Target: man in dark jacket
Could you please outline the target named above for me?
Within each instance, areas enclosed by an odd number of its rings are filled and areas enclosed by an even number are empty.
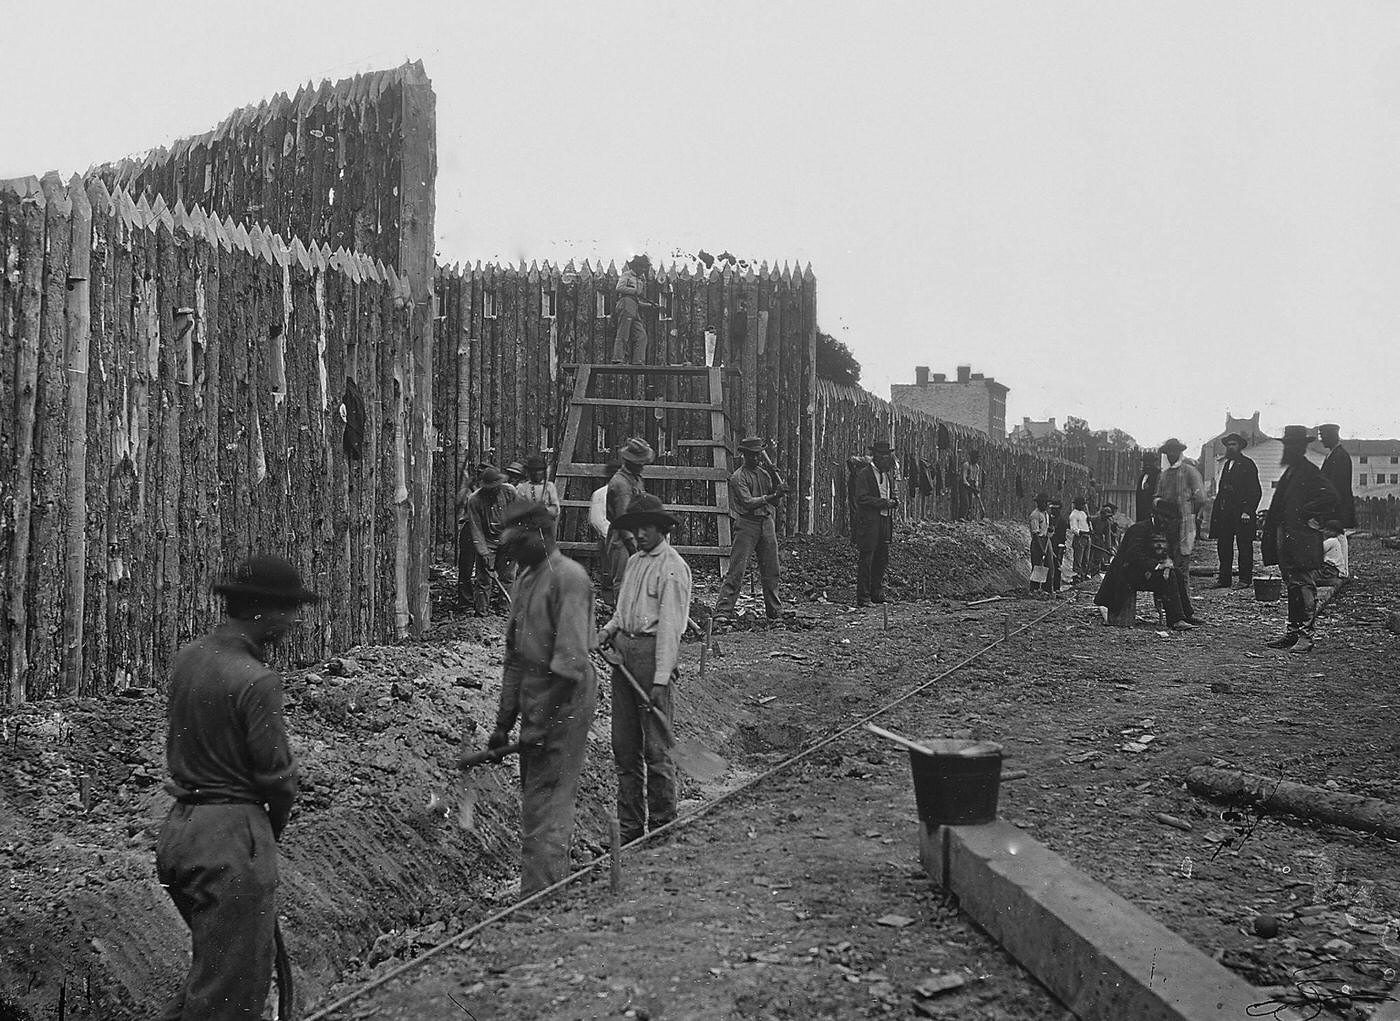
[[[269,649],[292,629],[300,605],[317,601],[291,564],[276,556],[253,556],[214,589],[226,597],[227,620],[178,651],[170,666],[166,754],[170,780],[165,787],[176,799],[162,827],[156,850],[157,876],[191,931],[193,955],[186,982],[160,1016],[163,1021],[208,1021],[261,1018],[272,977],[278,877],[278,844],[298,790],[298,770],[284,731],[282,678],[264,663]]]
[[[1222,440],[1227,454],[1219,469],[1216,496],[1211,514],[1210,537],[1216,539],[1219,561],[1218,588],[1230,588],[1235,557],[1234,546],[1238,542],[1239,579],[1244,586],[1252,585],[1253,546],[1256,530],[1256,515],[1261,493],[1257,464],[1241,452],[1248,442],[1238,433],[1231,433]]]
[[[510,560],[499,552],[504,516],[516,499],[516,492],[500,471],[488,466],[480,475],[478,489],[470,495],[466,504],[467,524],[473,551],[474,610],[477,616],[485,616],[497,604],[499,591],[511,582],[512,574]]]
[[[1182,587],[1175,575],[1182,569],[1170,557],[1171,538],[1180,526],[1180,511],[1173,501],[1158,500],[1150,518],[1127,527],[1095,598],[1095,604],[1107,609],[1107,622],[1120,626],[1132,626],[1135,620],[1136,592],[1149,589],[1159,598],[1165,610],[1168,626],[1176,630],[1192,630],[1195,626],[1190,623],[1180,597]]]
[[[1158,450],[1144,450],[1141,455],[1142,469],[1139,474],[1136,487],[1136,521],[1143,522],[1151,518],[1159,479],[1161,474],[1161,456]]]
[[[1281,637],[1268,643],[1268,647],[1310,653],[1314,644],[1313,628],[1316,611],[1317,577],[1324,563],[1322,526],[1334,513],[1338,493],[1305,455],[1312,438],[1307,427],[1291,425],[1284,429],[1282,462],[1286,469],[1278,482],[1265,518],[1261,552],[1264,565],[1278,564],[1288,591],[1289,630]]]
[[[894,510],[899,502],[895,494],[893,449],[888,442],[879,441],[870,448],[872,463],[859,465],[851,481],[851,500],[855,513],[852,525],[852,539],[858,551],[856,606],[860,607],[872,603],[885,603],[883,586],[892,532]]]
[[[1325,424],[1318,427],[1320,441],[1329,452],[1320,469],[1324,477],[1332,484],[1338,495],[1337,513],[1333,516],[1347,529],[1357,528],[1352,481],[1353,464],[1349,452],[1341,445],[1339,435],[1340,427],[1336,424]]]

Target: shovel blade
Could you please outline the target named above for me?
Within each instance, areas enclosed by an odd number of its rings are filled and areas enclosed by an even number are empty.
[[[724,758],[693,739],[687,739],[677,743],[671,750],[671,757],[676,766],[688,775],[701,782],[711,782],[718,779],[728,771],[729,766]]]

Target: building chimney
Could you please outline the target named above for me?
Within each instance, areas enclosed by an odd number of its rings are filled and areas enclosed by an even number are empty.
[[[973,373],[970,378],[974,381],[980,381],[984,380],[984,374],[980,373]]]
[[[938,373],[933,375],[933,382],[938,383],[944,383],[947,381],[947,377],[945,373]]]
[[[1031,424],[1031,420],[1027,416],[1023,416],[1023,427],[1028,430]]]
[[[957,368],[957,378],[959,383],[966,383],[970,381],[971,369],[970,365],[959,365]]]
[[[929,367],[925,366],[917,366],[915,371],[916,373],[916,383],[920,386],[926,386],[929,381]]]
[[[1049,427],[1052,431],[1057,429],[1055,416],[1049,419]]]

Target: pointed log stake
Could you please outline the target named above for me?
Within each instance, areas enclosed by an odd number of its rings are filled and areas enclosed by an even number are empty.
[[[615,815],[610,821],[610,868],[611,872],[610,883],[611,894],[616,895],[620,893],[622,880],[620,855],[621,847],[620,824]]]

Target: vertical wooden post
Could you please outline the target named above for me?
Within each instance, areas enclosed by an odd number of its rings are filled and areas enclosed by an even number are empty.
[[[64,695],[77,694],[84,675],[84,635],[86,584],[88,362],[91,314],[89,281],[92,241],[92,208],[81,179],[75,173],[68,184],[68,196],[72,207],[70,260],[67,279],[66,324],[66,368],[69,382],[67,415],[68,449],[65,585],[68,594],[63,618],[63,654],[59,684]]]
[[[610,885],[612,894],[620,894],[621,886],[621,867],[620,854],[621,848],[620,825],[618,820],[615,816],[610,819],[610,866],[611,880]]]
[[[20,284],[18,293],[15,426],[14,537],[11,552],[6,617],[10,637],[9,700],[13,705],[25,701],[28,670],[28,585],[35,429],[45,240],[45,198],[36,178],[19,181],[20,263]]]

